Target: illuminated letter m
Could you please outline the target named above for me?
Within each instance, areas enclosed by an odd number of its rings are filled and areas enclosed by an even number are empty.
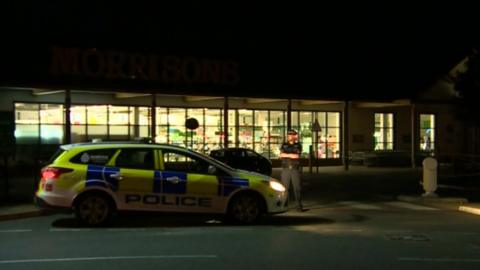
[[[50,74],[55,75],[67,75],[80,74],[79,67],[78,62],[79,64],[79,49],[75,48],[70,48],[52,47],[51,53]]]

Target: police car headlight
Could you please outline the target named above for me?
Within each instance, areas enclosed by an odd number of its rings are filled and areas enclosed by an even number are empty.
[[[286,190],[284,186],[280,183],[275,181],[270,181],[270,186],[273,190],[281,192],[284,192]]]

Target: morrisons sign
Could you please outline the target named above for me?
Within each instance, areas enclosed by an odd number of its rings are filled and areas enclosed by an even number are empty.
[[[52,47],[51,50],[50,74],[56,76],[84,76],[92,78],[99,78],[115,80],[119,79],[153,81],[164,83],[187,84],[204,84],[235,85],[239,83],[239,64],[234,61],[215,60],[207,59],[201,59],[190,57],[181,57],[168,55],[164,56],[152,54],[127,53],[118,51],[100,50],[93,48],[88,49],[72,48]]]

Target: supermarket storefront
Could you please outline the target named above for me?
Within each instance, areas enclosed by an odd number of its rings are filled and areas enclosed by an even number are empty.
[[[65,129],[65,105],[62,101],[63,92],[30,90],[14,90],[8,91],[4,88],[3,93],[11,93],[15,118],[15,138],[17,146],[26,145],[57,145],[66,143],[66,131],[70,130],[70,139],[71,143],[90,141],[97,139],[113,141],[120,140],[131,140],[137,138],[153,138],[155,142],[179,145],[207,154],[212,150],[226,147],[243,147],[252,149],[271,159],[278,159],[279,147],[284,140],[288,125],[288,100],[243,98],[227,98],[229,102],[228,110],[224,108],[225,97],[176,96],[156,95],[155,107],[151,106],[151,95],[126,93],[97,93],[73,92],[70,110],[70,129]],[[320,105],[315,103],[294,100],[291,115],[291,127],[299,131],[301,141],[303,145],[302,157],[307,158],[311,148],[317,141],[318,157],[322,159],[337,159],[341,157],[341,104]],[[199,122],[199,126],[195,131],[186,130],[185,121],[189,118],[194,118]],[[316,119],[322,128],[317,139],[312,131],[312,126]],[[23,96],[23,99],[14,99],[15,96]],[[226,118],[229,125],[224,124]],[[225,119],[225,111],[228,115]]]

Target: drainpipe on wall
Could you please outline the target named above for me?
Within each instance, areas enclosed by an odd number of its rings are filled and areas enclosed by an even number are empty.
[[[224,140],[223,145],[224,143],[224,148],[228,148],[228,142],[229,138],[228,129],[229,128],[228,121],[229,102],[228,98],[226,95],[224,98],[224,106],[223,110],[224,110],[223,114],[224,118],[224,125],[223,130]]]
[[[411,106],[411,164],[412,168],[415,168],[416,166],[416,162],[415,158],[416,152],[416,142],[415,115],[416,114],[415,109],[415,104],[412,103]]]
[[[65,108],[65,116],[64,114],[65,120],[65,129],[64,127],[65,133],[64,137],[65,139],[65,144],[70,144],[71,142],[71,122],[70,118],[71,108],[71,90],[65,90],[65,100],[64,104]]]
[[[287,112],[287,130],[290,130],[291,128],[291,115],[292,107],[292,103],[291,99],[288,99]],[[298,130],[297,132],[299,132]]]
[[[151,140],[154,144],[156,141],[155,142],[156,135],[156,94],[154,93],[152,93],[151,110]]]
[[[349,111],[350,102],[348,101],[344,101],[343,120],[343,154],[342,152],[343,158],[343,162],[345,171],[349,171],[349,137],[350,139],[349,130]]]

